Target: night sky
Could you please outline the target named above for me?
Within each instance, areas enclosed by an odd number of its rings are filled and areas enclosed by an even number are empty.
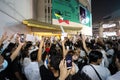
[[[91,0],[92,2],[92,13],[93,23],[99,22],[99,21],[103,20],[103,17],[108,15],[115,11],[120,9],[120,0]],[[119,12],[119,14],[120,14],[120,13]]]

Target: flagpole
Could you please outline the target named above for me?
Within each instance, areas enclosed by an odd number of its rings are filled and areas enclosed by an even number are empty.
[[[65,32],[62,25],[60,25],[60,27],[62,31],[62,33],[66,33]]]

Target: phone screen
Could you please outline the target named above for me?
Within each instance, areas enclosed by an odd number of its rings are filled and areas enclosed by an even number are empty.
[[[25,41],[24,36],[25,38],[24,34],[20,34],[20,41],[23,42]]]
[[[66,56],[66,61],[67,67],[69,70],[72,66],[72,55],[68,54]]]

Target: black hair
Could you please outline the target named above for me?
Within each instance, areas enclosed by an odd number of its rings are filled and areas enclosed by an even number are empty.
[[[82,48],[83,50],[83,45],[82,40],[77,40],[77,42],[73,45],[78,48]]]
[[[88,47],[88,48],[92,49],[93,45],[89,42],[84,42],[86,43],[86,47]]]
[[[32,46],[32,42],[30,41],[29,40],[26,44],[25,49],[26,50],[30,48]]]
[[[60,62],[63,58],[62,53],[58,50],[56,48],[56,44],[52,44],[48,55],[51,57],[49,57],[50,61],[49,63],[51,67],[52,67],[56,70],[59,70],[59,66]]]
[[[52,44],[49,52],[50,55],[59,54],[57,53],[62,54],[62,52],[58,49],[56,48],[56,44]]]
[[[11,51],[15,48],[16,44],[12,43],[10,43],[7,47],[7,49],[6,47],[2,54],[2,56],[7,57],[6,53],[11,53]],[[12,54],[8,55],[9,56]]]
[[[113,46],[113,42],[112,41],[109,41],[105,43],[108,44],[112,47]]]
[[[46,57],[48,54],[45,50],[42,55],[42,61],[44,62]]]
[[[30,54],[30,57],[32,61],[36,61],[37,59],[38,50],[34,51]]]
[[[57,50],[56,49],[56,44],[51,44],[50,50],[49,53],[50,55],[55,54]]]
[[[60,62],[63,58],[61,53],[58,53],[50,55],[50,66],[54,68],[55,70],[59,70],[59,66]]]
[[[28,51],[31,46],[32,46],[32,42],[30,41],[29,41],[26,43],[26,47],[25,45],[24,49],[21,50],[21,56],[24,60],[25,57],[28,57],[28,53],[30,53]]]
[[[92,39],[90,40],[91,44],[95,44],[95,39]]]
[[[72,76],[72,80],[92,80],[87,74],[82,71],[78,71],[75,75]]]
[[[89,56],[89,60],[90,64],[92,62],[97,62],[98,59],[102,59],[103,56],[101,52],[96,50],[94,51],[92,51],[90,52],[88,58]]]
[[[74,50],[69,50],[67,54],[73,56],[75,54]]]
[[[11,51],[15,46],[15,44],[14,43],[10,43],[5,50],[7,50],[7,52],[11,52]]]

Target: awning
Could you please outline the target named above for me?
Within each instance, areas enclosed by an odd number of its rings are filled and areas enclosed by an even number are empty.
[[[61,31],[60,26],[58,25],[54,25],[42,22],[36,21],[38,20],[29,19],[28,20],[24,20],[23,23],[24,24],[28,26],[29,27],[34,27],[43,29],[56,30]],[[63,26],[64,30],[67,31],[79,31],[83,28],[79,27],[76,27],[72,26],[74,27]]]

